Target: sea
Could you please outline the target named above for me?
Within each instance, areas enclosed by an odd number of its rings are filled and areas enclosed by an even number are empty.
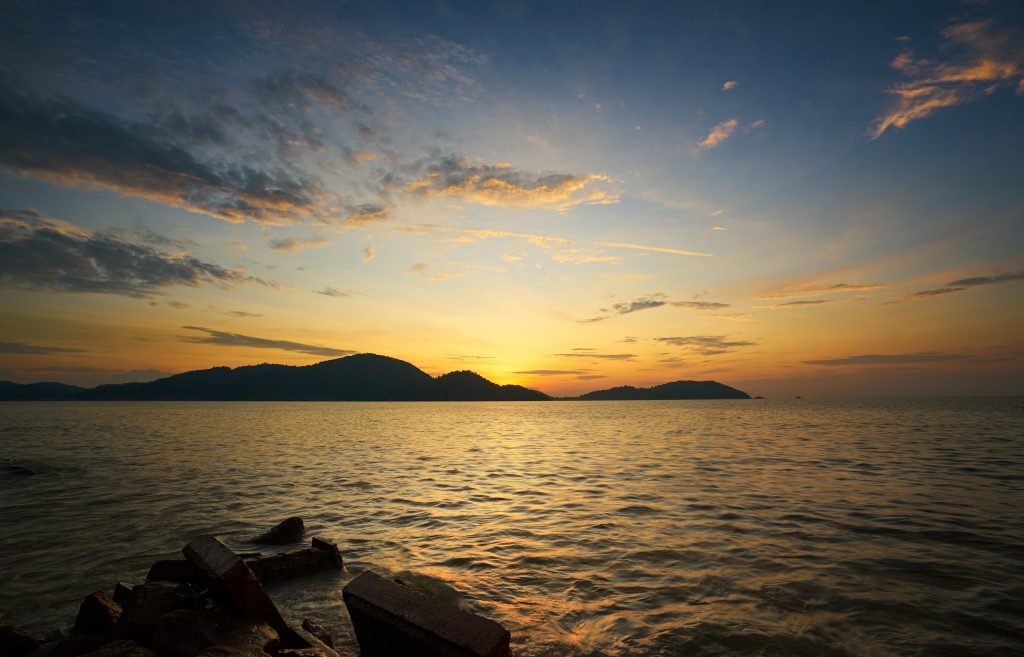
[[[341,596],[345,583],[368,569],[506,625],[516,656],[1007,656],[1024,654],[1024,398],[951,399],[432,403],[25,402],[0,405],[0,616],[41,632],[70,627],[82,597],[121,580],[141,582],[152,561],[176,557],[191,538],[213,533],[239,552],[259,550],[252,538],[288,516],[302,516],[310,533],[338,541],[347,568],[270,586],[270,593],[288,619],[318,619],[345,649],[357,645]]]

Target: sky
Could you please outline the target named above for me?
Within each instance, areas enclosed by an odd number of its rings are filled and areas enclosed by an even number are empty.
[[[95,384],[156,378],[187,370],[268,362],[301,365],[368,351],[407,360],[433,375],[463,369],[560,396],[621,385],[647,386],[682,379],[717,380],[759,395],[821,397],[1024,394],[1024,4],[1009,1],[959,2],[302,2],[106,3],[13,0],[0,9],[0,354],[0,379]]]

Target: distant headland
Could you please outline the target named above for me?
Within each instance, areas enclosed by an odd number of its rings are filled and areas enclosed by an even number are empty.
[[[147,382],[102,385],[88,388],[53,382],[21,384],[0,380],[0,401],[552,401],[545,393],[518,385],[498,385],[471,371],[456,371],[433,377],[408,362],[374,354],[358,354],[305,366],[266,364],[234,368],[222,367],[191,371]],[[747,393],[713,381],[678,381],[649,388],[620,387],[590,392],[579,397],[562,399],[597,400],[736,399],[751,399]]]

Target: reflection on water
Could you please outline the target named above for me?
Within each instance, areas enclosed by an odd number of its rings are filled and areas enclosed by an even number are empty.
[[[345,642],[353,640],[339,592],[350,576],[370,567],[507,624],[518,655],[1005,655],[1024,653],[1024,401],[1008,399],[800,403],[761,401],[694,402],[424,403],[214,403],[0,404],[0,581],[0,614],[40,630],[71,621],[82,596],[124,578],[141,579],[152,560],[172,557],[191,536],[215,532],[239,550],[253,549],[246,540],[285,516],[302,515],[311,531],[339,540],[350,571],[280,584],[272,593],[290,616],[315,616]]]

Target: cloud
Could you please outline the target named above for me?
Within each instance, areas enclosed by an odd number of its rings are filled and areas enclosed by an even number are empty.
[[[465,158],[449,156],[429,165],[424,175],[404,186],[407,192],[420,196],[441,196],[452,197],[487,206],[543,208],[564,212],[579,205],[618,203],[621,193],[612,187],[613,179],[601,174],[527,173],[502,164],[472,164]]]
[[[711,319],[722,319],[730,321],[747,322],[755,321],[749,313],[724,313],[720,314],[713,314],[703,315],[702,318]]]
[[[909,79],[886,90],[894,99],[885,113],[876,119],[869,131],[870,139],[876,139],[890,128],[902,128],[914,121],[928,117],[940,109],[968,103],[1004,88],[1015,86],[1018,94],[1024,93],[1024,40],[1017,31],[996,29],[992,22],[988,20],[953,24],[941,30],[942,46],[952,56],[946,61],[915,59],[912,51],[902,52],[889,65]]]
[[[942,288],[921,290],[907,295],[906,299],[925,298],[958,292],[968,289],[964,287],[944,287]]]
[[[722,226],[715,226],[711,228],[711,231],[718,232],[722,232],[727,230],[727,228]]]
[[[586,375],[584,374],[590,370],[565,370],[543,369],[534,369],[536,370],[514,371],[513,374],[533,376],[553,376],[576,375]]]
[[[679,347],[687,347],[702,355],[714,355],[732,352],[741,347],[756,346],[756,342],[737,340],[730,340],[723,336],[687,336],[685,337],[661,337],[653,338],[657,341]]]
[[[353,207],[344,217],[344,223],[354,226],[363,226],[387,221],[390,216],[390,209],[380,204],[368,203],[364,203]]]
[[[143,122],[128,120],[64,97],[44,99],[25,96],[0,78],[0,123],[6,127],[0,134],[0,161],[10,171],[68,186],[81,185],[101,187],[232,222],[248,219],[264,223],[293,222],[317,213],[326,194],[318,178],[283,165],[254,165],[249,162],[214,162],[196,155],[192,146],[198,136],[182,132],[181,126],[168,126],[157,121]]]
[[[808,296],[817,296],[834,293],[846,293],[875,291],[889,287],[884,283],[830,283],[832,284],[809,285],[786,288],[775,293],[760,298],[770,300],[789,299]]]
[[[583,320],[577,320],[581,323],[592,323],[602,321],[616,315],[624,315],[644,310],[656,308],[668,305],[685,308],[704,310],[713,310],[727,308],[730,304],[697,300],[691,301],[672,301],[666,300],[666,295],[662,293],[657,293],[626,302],[615,303],[609,308],[602,308],[598,311],[602,314]]]
[[[264,316],[262,314],[236,310],[232,310],[224,313],[233,317],[242,318],[255,318]]]
[[[731,80],[724,82],[721,88],[722,91],[728,91],[733,89],[737,87],[738,82],[734,80]]]
[[[331,245],[331,241],[321,236],[313,236],[309,238],[278,238],[271,240],[268,244],[269,248],[277,252],[288,253],[296,253],[305,249],[316,248],[322,248]]]
[[[468,274],[464,271],[448,270],[430,274],[429,267],[426,263],[419,262],[414,264],[407,270],[407,274],[413,276],[417,276],[434,281],[440,281],[463,277]]]
[[[811,306],[825,304],[834,302],[836,299],[815,299],[813,300],[805,300],[791,301],[778,304],[772,307],[782,308],[789,307]]]
[[[802,361],[807,364],[829,366],[907,364],[964,360],[972,357],[966,355],[958,354],[946,354],[934,352],[919,352],[907,354],[872,354],[851,356],[840,358],[830,358]]]
[[[376,253],[374,241],[370,241],[364,249],[363,254],[361,260],[363,263],[367,263],[371,262],[374,258]]]
[[[1000,274],[992,276],[983,276],[973,277],[955,280],[946,284],[949,286],[975,287],[979,286],[998,284],[1014,281],[1024,280],[1024,271],[1020,271],[1010,273]]]
[[[148,297],[162,288],[175,286],[198,287],[206,283],[225,288],[238,284],[251,283],[274,287],[275,283],[212,264],[183,253],[170,253],[126,235],[112,232],[93,232],[33,211],[0,211],[0,286],[67,292],[88,292],[118,294],[136,297]]]
[[[182,336],[183,341],[193,343],[240,347],[275,349],[319,356],[340,357],[357,353],[351,350],[344,350],[283,340],[274,340],[221,331],[197,326],[183,326],[184,329],[207,333],[203,336]]]
[[[763,119],[757,119],[749,124],[748,129],[753,130],[761,128],[766,125],[766,121]]]
[[[327,286],[320,290],[314,290],[314,293],[330,297],[339,298],[346,298],[351,297],[351,293],[343,291],[341,291],[329,286]]]
[[[35,345],[17,342],[0,342],[0,354],[39,355],[61,354],[74,353],[81,353],[85,350],[71,348]]]
[[[618,263],[622,261],[622,257],[607,254],[598,249],[581,248],[569,248],[567,249],[560,249],[551,253],[552,260],[561,263],[581,264],[598,263]]]
[[[716,310],[731,307],[731,304],[719,302],[697,301],[673,301],[675,302],[670,302],[672,306],[679,307],[702,310]]]
[[[635,360],[637,356],[636,354],[604,354],[585,352],[581,352],[579,353],[569,353],[553,354],[553,356],[560,357],[583,358],[587,358],[607,360]]]
[[[591,374],[582,374],[575,377],[576,379],[581,380],[593,380],[605,378],[608,378],[607,375]]]
[[[599,246],[649,251],[699,257],[713,257],[712,253],[690,251],[666,247],[659,247],[617,242],[595,242]]]
[[[704,150],[715,148],[725,142],[733,133],[738,125],[737,119],[730,119],[715,125],[703,139],[697,143],[699,149]]]
[[[1016,271],[1007,273],[988,276],[969,277],[948,282],[941,288],[921,290],[908,295],[903,299],[917,299],[943,295],[963,291],[975,287],[991,285],[997,285],[1024,280],[1024,271]]]

